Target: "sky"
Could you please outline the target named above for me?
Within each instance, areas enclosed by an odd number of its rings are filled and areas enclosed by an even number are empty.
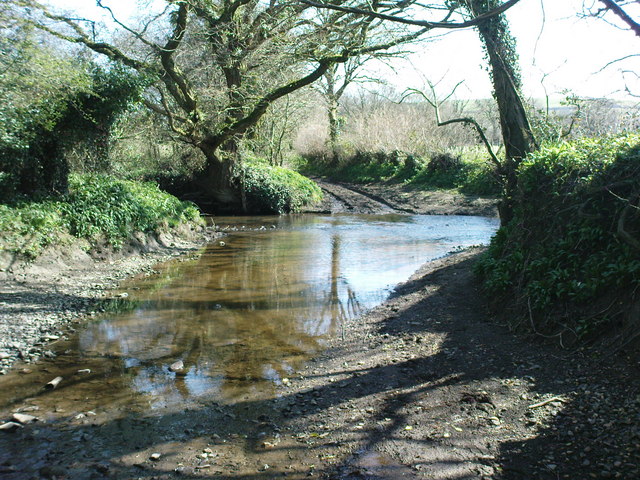
[[[578,17],[584,4],[598,4],[597,0],[522,0],[507,12],[511,30],[517,40],[522,72],[524,95],[530,98],[564,98],[566,90],[584,97],[607,97],[621,99],[632,99],[625,92],[625,85],[640,96],[640,81],[631,74],[624,74],[623,70],[640,72],[640,39],[630,32],[618,28],[600,19]],[[456,91],[456,98],[488,98],[491,94],[490,80],[484,64],[482,48],[476,32],[470,29],[462,31],[457,30],[415,47],[416,51],[406,59],[394,61],[393,69],[382,66],[371,67],[373,72],[379,73],[399,91],[409,88],[425,88],[428,82],[437,84],[436,91],[439,97],[447,96],[456,84],[465,81]],[[49,0],[51,4],[67,9],[78,11],[89,18],[100,13],[93,0]],[[135,0],[105,0],[104,2],[124,17],[135,14],[137,6]],[[609,62],[630,55],[639,55],[620,62],[604,68]]]
[[[564,91],[569,90],[577,95],[590,97],[630,98],[625,92],[625,80],[630,89],[640,96],[640,81],[629,74],[624,75],[620,70],[633,70],[640,73],[640,56],[616,63],[602,70],[610,61],[632,54],[640,54],[640,39],[628,31],[621,30],[600,19],[579,18],[578,14],[582,11],[583,0],[522,0],[507,12],[511,32],[516,37],[525,96],[536,98],[564,98]],[[406,61],[396,66],[397,74],[395,83],[401,88],[424,88],[428,82],[437,83],[436,92],[439,97],[447,96],[458,82],[465,81],[456,91],[456,96],[463,98],[485,98],[490,96],[491,88],[489,75],[485,70],[484,56],[477,33],[473,30],[448,32],[442,39],[426,44]]]

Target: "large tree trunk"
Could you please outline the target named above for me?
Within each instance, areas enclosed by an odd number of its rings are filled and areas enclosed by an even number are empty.
[[[490,66],[495,98],[498,106],[502,135],[505,148],[505,159],[499,173],[503,181],[504,195],[499,207],[501,223],[505,226],[513,217],[513,202],[517,187],[517,181],[516,170],[521,161],[531,152],[537,149],[537,145],[529,123],[526,111],[520,95],[520,77],[518,72],[517,55],[515,51],[515,41],[508,31],[508,26],[504,15],[498,15],[478,25],[479,32],[487,53]],[[479,14],[490,9],[490,1],[484,0],[474,0],[473,10]]]
[[[226,211],[235,212],[244,210],[244,206],[237,152],[237,142],[233,140],[227,142],[220,150],[204,146],[199,147],[206,157],[206,165],[204,171],[197,177],[197,186],[200,191],[199,195],[201,207],[212,212]]]

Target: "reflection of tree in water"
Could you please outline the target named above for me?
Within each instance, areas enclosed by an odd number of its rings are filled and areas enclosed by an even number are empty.
[[[214,248],[192,264],[182,264],[180,274],[170,270],[172,281],[160,278],[155,281],[166,284],[161,290],[148,285],[149,298],[141,308],[110,320],[87,334],[94,348],[114,352],[138,365],[128,371],[135,391],[163,397],[158,401],[173,403],[190,397],[220,395],[224,398],[234,398],[269,385],[273,388],[281,379],[288,376],[322,348],[322,339],[327,333],[339,331],[347,320],[362,311],[355,292],[341,274],[341,238],[337,233],[313,237],[293,232],[270,232],[268,236],[244,235],[234,237],[232,247]],[[182,372],[170,373],[168,366],[180,359],[184,365]]]
[[[340,263],[340,249],[341,237],[334,233],[331,238],[331,258],[330,287],[325,305],[322,311],[322,318],[328,314],[331,320],[332,329],[334,330],[339,324],[342,337],[344,340],[346,321],[360,314],[362,309],[359,303],[355,292],[341,274]],[[345,287],[347,295],[346,308],[340,296],[340,283],[341,279]]]

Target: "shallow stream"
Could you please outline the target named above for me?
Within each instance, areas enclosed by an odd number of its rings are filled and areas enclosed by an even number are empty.
[[[229,235],[205,248],[196,260],[170,262],[158,267],[158,275],[134,279],[123,286],[115,309],[82,326],[69,340],[57,344],[56,358],[31,366],[28,376],[13,372],[2,379],[0,402],[4,411],[28,402],[45,411],[137,410],[185,408],[204,399],[227,405],[241,399],[272,398],[281,384],[322,348],[329,336],[348,336],[348,321],[382,302],[397,284],[406,280],[420,265],[460,247],[486,243],[497,227],[497,219],[463,216],[417,216],[392,214],[377,216],[354,215],[259,217],[216,219],[217,225]],[[58,375],[64,378],[55,391],[42,391],[42,385]],[[169,367],[179,361],[184,365],[175,373]]]

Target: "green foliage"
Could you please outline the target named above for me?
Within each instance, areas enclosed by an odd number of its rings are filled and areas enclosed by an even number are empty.
[[[18,195],[27,195],[34,199],[40,195],[61,194],[67,192],[69,168],[68,152],[81,146],[81,150],[92,151],[91,158],[99,160],[90,165],[92,170],[105,171],[110,136],[117,121],[139,99],[147,83],[143,77],[118,65],[98,66],[64,55],[40,41],[27,31],[16,30],[9,38],[0,39],[0,175],[0,198],[11,202]]]
[[[118,246],[122,240],[135,231],[150,232],[163,225],[174,226],[185,221],[195,221],[199,215],[197,208],[188,202],[183,202],[174,197],[159,190],[157,186],[149,183],[141,183],[123,180],[117,180],[104,176],[86,176],[75,175],[71,176],[70,191],[67,202],[62,209],[70,231],[74,236],[90,238],[104,235],[111,244]]]
[[[193,204],[181,201],[174,197],[161,191],[154,184],[117,180],[104,176],[71,175],[69,195],[44,201],[25,201],[10,205],[0,205],[0,242],[2,249],[33,257],[37,256],[44,247],[59,240],[65,233],[91,240],[106,239],[112,246],[119,247],[125,239],[137,231],[150,232],[167,228],[186,222],[199,222],[199,212]]]
[[[640,217],[637,204],[640,187],[640,134],[575,141],[575,142],[548,146],[533,154],[522,164],[518,172],[520,189],[513,221],[499,230],[492,242],[487,254],[476,268],[483,279],[485,287],[497,304],[508,305],[517,313],[512,318],[513,322],[530,315],[539,330],[550,333],[569,328],[580,336],[599,332],[628,307],[634,292],[640,285],[640,257],[638,249],[621,234],[620,228],[634,239],[640,237]],[[591,309],[599,310],[593,315]]]
[[[33,195],[43,192],[63,192],[66,188],[67,169],[60,146],[65,137],[55,128],[67,112],[70,98],[79,92],[89,90],[90,80],[86,71],[77,61],[59,54],[54,49],[40,43],[27,31],[18,30],[0,39],[0,170],[3,175],[0,184],[0,197],[11,200],[19,192]]]
[[[57,122],[56,131],[63,132],[65,138],[64,143],[67,149],[73,145],[80,145],[86,153],[82,170],[90,172],[108,172],[110,168],[109,162],[110,138],[120,119],[141,102],[143,92],[151,80],[119,64],[111,64],[106,67],[98,65],[91,66],[91,76],[92,82],[90,91],[81,91],[68,99],[69,105],[64,116]]]
[[[316,202],[322,199],[322,193],[319,187],[311,180],[291,170],[281,167],[272,166],[262,163],[250,163],[243,166],[244,172],[244,184],[246,197],[250,211],[258,213],[270,213],[279,214],[299,211],[302,207]]]
[[[61,210],[62,202],[51,201],[27,202],[11,206],[0,204],[0,250],[19,253],[30,258],[36,257],[44,247],[56,242],[65,228],[65,224]]]
[[[446,153],[435,153],[427,160],[395,151],[390,153],[380,152],[358,152],[348,160],[336,167],[315,160],[299,162],[298,167],[300,171],[321,175],[352,183],[367,183],[387,181],[403,182],[409,186],[421,189],[457,189],[463,193],[473,195],[497,195],[500,191],[499,184],[488,161],[476,152],[469,150],[462,156],[456,156]]]
[[[75,61],[58,53],[53,49],[39,43],[29,32],[18,31],[7,37],[0,37],[0,150],[10,148],[16,151],[25,151],[41,132],[51,131],[60,117],[64,114],[66,107],[65,99],[76,92],[89,90],[90,77]]]
[[[434,154],[429,161],[409,182],[413,186],[426,189],[431,188],[457,189],[462,193],[473,195],[497,195],[500,191],[499,183],[491,167],[485,158],[469,155],[465,158],[452,156],[448,154]]]

